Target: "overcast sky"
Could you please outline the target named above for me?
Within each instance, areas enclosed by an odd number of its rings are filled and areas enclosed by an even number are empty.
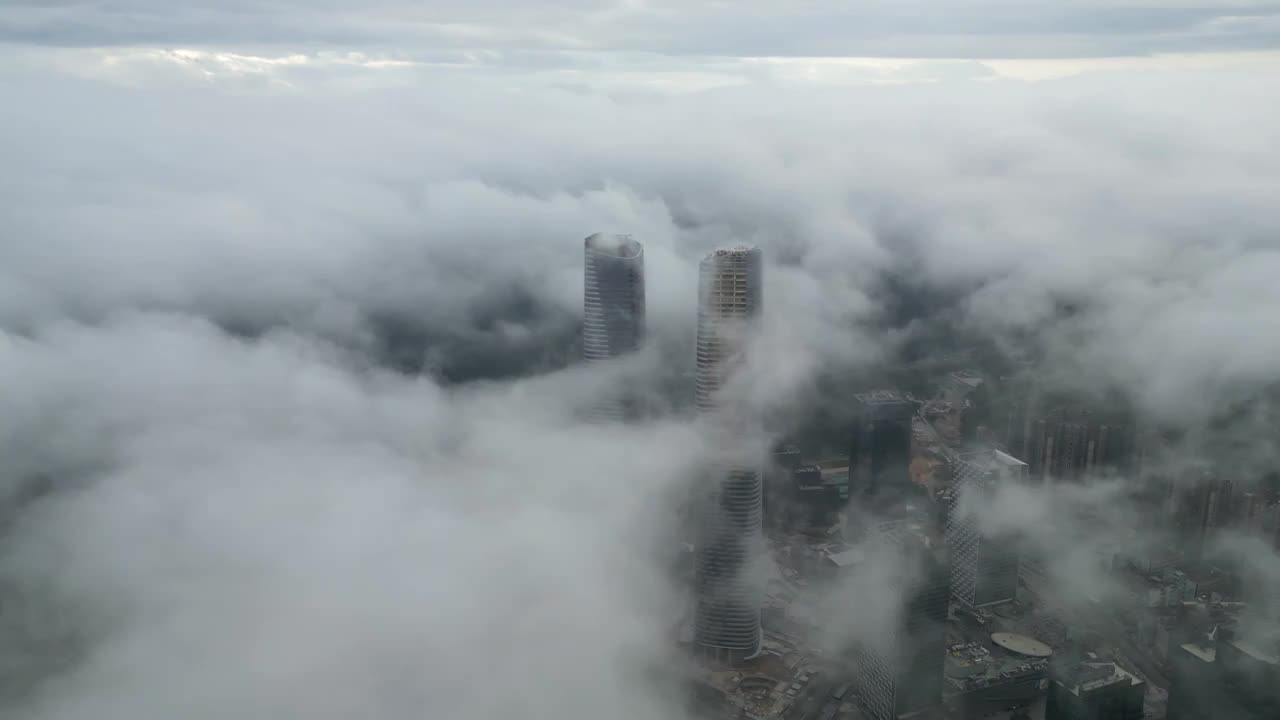
[[[0,9],[0,38],[40,44],[72,46],[174,44],[355,46],[406,51],[451,48],[503,50],[586,50],[734,56],[1042,57],[1142,55],[1154,52],[1193,52],[1274,48],[1280,28],[1280,5],[1262,0],[1132,0],[1123,4],[1086,0],[1066,4],[1047,0],[874,0],[854,4],[825,0],[782,3],[766,0],[731,3],[705,1],[641,0],[517,3],[504,0],[410,2],[406,0],[378,0],[357,4],[335,0],[285,0],[263,3],[204,0],[179,3],[139,0],[99,2],[49,2],[17,0]]]
[[[574,418],[608,377],[573,362],[581,314],[581,239],[594,231],[632,232],[644,244],[654,349],[617,370],[669,389],[690,367],[698,255],[719,243],[754,242],[766,251],[766,335],[749,378],[759,413],[791,417],[819,371],[891,358],[897,337],[880,333],[892,277],[948,298],[947,317],[974,334],[1044,348],[1055,376],[1101,394],[1118,392],[1161,421],[1197,427],[1280,382],[1280,142],[1276,5],[1258,2],[931,2],[797,3],[233,2],[117,1],[0,3],[0,524],[0,591],[15,599],[0,616],[0,715],[24,719],[383,717],[672,718],[669,694],[654,692],[648,669],[671,666],[667,633],[682,599],[658,562],[677,536],[672,508],[703,450],[682,415],[626,429],[583,428]],[[1272,405],[1246,417],[1249,467],[1275,460]]]

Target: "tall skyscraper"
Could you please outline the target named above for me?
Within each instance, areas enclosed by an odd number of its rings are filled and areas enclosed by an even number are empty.
[[[628,235],[614,235],[598,233],[585,238],[583,355],[588,362],[600,362],[637,350],[643,341],[645,326],[644,247]],[[634,399],[622,388],[612,388],[605,397],[600,398],[593,408],[593,416],[603,420],[618,420],[626,418]]]
[[[859,406],[857,422],[850,445],[849,478],[851,495],[870,497],[885,495],[900,495],[912,489],[910,473],[913,405],[895,391],[879,390],[855,395]]]
[[[727,384],[741,364],[761,309],[762,293],[762,254],[757,247],[737,247],[713,251],[704,258],[700,266],[696,369],[696,401],[713,439],[715,457],[709,464],[703,495],[699,499],[701,514],[696,545],[694,642],[700,651],[732,664],[757,654],[761,640],[760,612],[764,586],[749,566],[754,555],[762,550],[762,452],[760,458],[743,443],[738,423],[743,417],[733,410],[734,398]]]
[[[952,593],[959,600],[972,607],[988,605],[1013,600],[1016,595],[1020,556],[1017,545],[1009,539],[989,538],[978,526],[977,519],[960,503],[987,503],[1002,484],[1024,482],[1027,474],[1027,464],[999,450],[986,450],[953,457],[949,462],[952,476],[951,485],[946,492],[946,541],[952,568]]]
[[[942,700],[950,577],[945,553],[921,526],[908,522],[894,522],[881,525],[870,540],[891,551],[900,576],[891,578],[891,583],[900,584],[901,610],[893,627],[876,628],[883,636],[855,644],[851,651],[854,682],[869,720],[892,720],[940,706]]]

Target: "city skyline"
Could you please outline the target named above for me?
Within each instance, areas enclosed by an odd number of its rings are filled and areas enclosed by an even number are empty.
[[[1106,707],[1156,720],[1206,706],[1213,720],[1271,720],[1280,553],[1280,237],[1279,8],[1261,0],[1081,2],[691,0],[277,1],[13,0],[0,4],[0,699],[3,720],[447,718],[451,720],[861,720],[916,705],[929,720],[1053,720]],[[915,527],[950,568],[951,601],[923,606],[920,569],[871,533],[886,523]],[[755,247],[754,268],[713,296],[700,288],[708,252]],[[975,494],[961,464],[1000,451],[1027,467]],[[867,422],[859,396],[893,394],[898,413]],[[860,682],[903,659],[923,679]],[[886,651],[860,675],[850,653],[870,646]]]

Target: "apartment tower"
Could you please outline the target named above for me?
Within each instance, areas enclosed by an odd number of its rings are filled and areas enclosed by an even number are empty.
[[[585,238],[583,356],[587,362],[602,362],[637,350],[643,341],[645,326],[644,255],[642,245],[629,236],[598,233]],[[601,420],[623,420],[633,411],[634,399],[623,387],[613,387],[592,407],[592,417]]]

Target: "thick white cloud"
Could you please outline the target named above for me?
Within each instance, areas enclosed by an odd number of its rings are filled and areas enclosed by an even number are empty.
[[[66,651],[77,659],[65,673],[49,675],[26,696],[6,697],[7,717],[121,718],[179,713],[198,717],[306,715],[406,717],[438,712],[476,718],[512,713],[552,719],[610,712],[628,717],[670,717],[678,708],[648,680],[664,663],[674,595],[658,561],[675,521],[665,495],[697,455],[688,432],[666,425],[617,433],[567,423],[581,378],[554,376],[519,386],[448,392],[429,383],[358,368],[327,349],[289,335],[243,344],[191,319],[135,315],[96,327],[63,324],[29,339],[6,337],[0,357],[11,400],[1,431],[6,482],[22,479],[14,460],[44,457],[51,472],[77,453],[94,462],[83,476],[60,473],[53,494],[25,507],[8,534],[0,568],[8,608],[38,602],[40,614],[5,613],[5,637],[35,636],[34,648],[7,642],[0,654],[7,684],[22,686]]]
[[[893,344],[877,332],[891,276],[957,298],[950,317],[978,332],[1052,348],[1051,367],[1094,390],[1120,386],[1149,410],[1194,423],[1278,380],[1275,316],[1280,144],[1270,57],[1209,69],[1122,67],[1039,84],[1012,79],[997,64],[717,60],[586,53],[536,67],[537,54],[505,62],[501,43],[488,52],[427,59],[380,42],[321,53],[283,41],[273,49],[5,49],[0,127],[0,387],[0,469],[7,518],[0,582],[15,595],[52,608],[4,630],[34,636],[2,660],[43,680],[11,710],[20,718],[333,715],[671,718],[668,696],[637,680],[665,661],[677,599],[657,560],[678,535],[669,503],[701,449],[678,418],[620,431],[582,428],[571,417],[602,378],[579,368],[455,387],[384,368],[394,346],[421,357],[418,365],[490,377],[564,366],[579,312],[581,238],[592,231],[632,231],[646,246],[650,317],[658,347],[625,371],[668,384],[690,367],[697,256],[719,242],[758,242],[767,254],[767,336],[748,377],[761,413],[790,412],[818,370],[873,360]],[[10,5],[3,11],[52,36],[57,8]],[[69,661],[48,656],[48,638],[66,634]],[[149,31],[169,38],[172,16],[156,11]],[[87,28],[95,18],[69,5],[59,12]],[[27,498],[42,477],[56,490]]]
[[[293,323],[351,344],[371,343],[369,321],[392,316],[399,325],[456,343],[502,347],[528,336],[571,329],[578,305],[578,238],[596,229],[633,231],[649,245],[651,311],[658,334],[680,339],[690,332],[694,289],[691,261],[714,243],[759,242],[774,261],[769,305],[798,340],[836,355],[868,352],[856,323],[875,317],[879,276],[889,270],[925,285],[965,289],[964,317],[996,334],[1033,331],[1061,347],[1056,360],[1099,387],[1118,383],[1164,415],[1211,406],[1273,379],[1275,295],[1267,278],[1276,250],[1277,133],[1256,119],[1273,114],[1278,101],[1259,68],[1110,72],[1033,84],[1004,79],[834,87],[740,74],[741,84],[703,93],[603,93],[568,85],[559,71],[515,73],[420,66],[381,68],[280,63],[266,73],[284,89],[228,73],[212,84],[193,76],[157,81],[138,71],[127,84],[65,77],[67,64],[97,65],[100,56],[55,53],[57,71],[21,65],[2,80],[15,106],[9,118],[5,265],[0,313],[16,329],[68,313],[91,320],[131,306],[196,312],[233,327]],[[174,65],[156,56],[141,67]],[[1063,304],[1078,310],[1063,321]]]

